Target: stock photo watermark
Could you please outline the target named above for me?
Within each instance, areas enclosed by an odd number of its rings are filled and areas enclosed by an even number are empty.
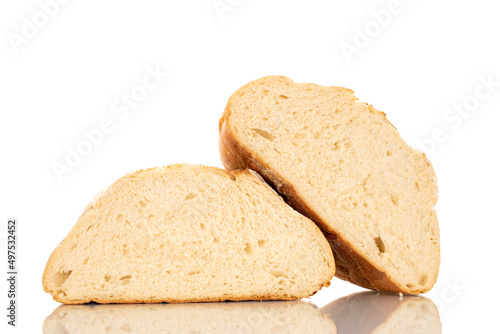
[[[486,76],[481,75],[477,79],[478,83],[474,89],[470,94],[466,96],[445,110],[442,115],[442,125],[434,128],[427,138],[420,139],[415,141],[416,147],[430,157],[434,153],[439,145],[444,143],[448,140],[451,133],[458,130],[463,124],[465,120],[472,116],[473,113],[478,111],[482,103],[498,92],[500,85],[500,81],[493,77],[493,73]]]
[[[214,0],[212,4],[212,5],[220,20],[225,20],[226,14],[232,12],[237,8],[243,3],[243,0]]]
[[[7,242],[7,270],[6,274],[7,278],[7,293],[8,303],[6,308],[7,324],[11,326],[16,326],[17,320],[17,311],[18,307],[17,303],[18,287],[18,268],[17,264],[18,256],[18,243],[17,234],[18,222],[16,218],[7,219],[6,244]]]
[[[128,118],[133,110],[137,109],[145,99],[165,81],[169,74],[161,69],[158,64],[154,68],[150,66],[146,66],[145,73],[141,82],[133,86],[127,93],[123,93],[110,104],[110,110],[116,117],[104,117],[92,128],[82,130],[82,134],[80,138],[74,146],[66,145],[65,150],[65,158],[59,161],[55,160],[50,164],[58,180],[62,182],[66,174],[73,172],[75,168],[82,164],[84,158],[90,155],[95,148],[103,144],[105,137],[113,132],[118,124]]]
[[[37,36],[39,35],[40,31],[48,25],[52,19],[58,15],[62,7],[70,2],[72,0],[40,0],[38,3],[39,8],[28,17],[24,16],[20,18],[21,24],[20,29],[16,32],[8,32],[7,37],[15,53],[19,54],[21,46],[26,45]]]
[[[440,290],[437,292],[436,297],[432,297],[432,300],[435,304],[438,309],[440,316],[443,316],[448,308],[457,301],[462,294],[466,291],[468,287],[461,282],[460,283],[457,277],[452,280],[446,279],[444,280]]]
[[[343,41],[339,44],[341,51],[348,64],[352,62],[353,56],[361,54],[363,50],[369,46],[373,40],[379,36],[383,30],[389,26],[395,16],[403,12],[404,7],[401,0],[390,0],[384,9],[378,10],[372,10],[370,13],[370,19],[360,27],[361,26],[354,26],[354,34],[352,38],[349,42]],[[410,2],[413,0],[406,0],[406,2]]]

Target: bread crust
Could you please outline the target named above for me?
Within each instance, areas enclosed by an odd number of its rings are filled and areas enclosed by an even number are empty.
[[[230,112],[231,97],[219,122],[219,149],[222,163],[227,170],[250,168],[260,173],[267,182],[274,187],[277,192],[284,197],[285,201],[296,210],[316,223],[320,228],[329,242],[333,251],[336,264],[336,271],[335,276],[341,279],[369,289],[396,293],[419,294],[430,290],[415,289],[411,290],[404,286],[399,285],[380,268],[376,266],[356,251],[352,244],[343,238],[334,230],[309,206],[305,200],[298,195],[292,184],[288,183],[284,178],[273,170],[264,162],[258,159],[256,155],[246,148],[239,142],[231,129],[231,125],[228,116]],[[371,110],[379,112],[385,119],[385,114],[370,106]]]
[[[201,302],[214,302],[237,301],[271,301],[275,300],[288,301],[299,300],[303,298],[307,298],[317,293],[319,289],[310,295],[306,295],[294,297],[288,297],[268,295],[248,295],[248,297],[243,296],[229,296],[225,298],[211,298],[189,299],[152,299],[148,300],[140,299],[120,299],[120,300],[108,298],[91,298],[74,300],[59,298],[55,295],[52,296],[54,300],[60,303],[68,305],[76,305],[94,302],[100,304],[148,304],[167,303],[171,304]],[[324,287],[329,287],[329,283],[322,286],[320,289]]]
[[[321,283],[316,290],[309,294],[293,295],[287,297],[277,294],[237,294],[224,296],[223,298],[209,298],[177,299],[163,299],[159,298],[151,299],[136,299],[100,297],[91,297],[84,299],[73,299],[62,297],[51,289],[49,281],[50,275],[53,271],[54,264],[64,251],[64,247],[73,235],[77,233],[79,225],[84,224],[82,218],[91,211],[104,205],[102,200],[107,192],[111,192],[122,184],[144,172],[157,169],[158,168],[150,168],[148,169],[135,171],[124,176],[117,180],[106,189],[102,191],[87,205],[76,224],[65,239],[57,246],[50,256],[45,268],[42,279],[42,284],[45,292],[50,293],[55,301],[60,303],[72,305],[92,302],[104,304],[131,304],[142,303],[146,304],[161,303],[213,302],[234,301],[252,301],[285,300],[290,301],[309,297],[315,294],[324,287],[330,286],[330,282],[335,273],[335,266],[332,260],[333,265],[329,274],[329,279]],[[256,173],[248,169],[241,169],[228,171],[216,167],[206,166],[201,167],[210,170],[223,176],[234,180],[240,175],[248,175],[262,182],[263,188],[273,193],[273,196],[280,198],[272,188]],[[327,241],[324,238],[320,229],[311,222],[311,226],[317,231],[317,235],[319,242],[324,243],[324,248],[329,249]],[[175,164],[161,168],[177,168],[183,166],[190,166],[185,164]],[[281,201],[283,205],[288,205]],[[332,258],[334,254],[329,254]]]

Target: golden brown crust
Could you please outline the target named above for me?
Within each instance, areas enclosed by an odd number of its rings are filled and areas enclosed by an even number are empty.
[[[422,293],[429,290],[411,290],[396,283],[382,271],[358,253],[352,245],[333,230],[321,218],[296,192],[292,184],[286,182],[286,180],[239,143],[232,131],[227,117],[230,113],[231,98],[219,122],[219,130],[220,134],[219,147],[222,163],[227,170],[250,168],[261,174],[265,180],[275,188],[278,193],[284,197],[285,201],[296,210],[316,223],[324,233],[332,248],[336,264],[336,277],[369,289],[398,293],[400,292],[409,294]]]
[[[400,292],[411,293],[415,293],[415,291],[406,291],[397,285],[383,272],[379,270],[363,257],[355,251],[351,245],[337,235],[332,233],[324,232],[325,236],[331,245],[336,263],[337,272],[336,276],[341,279],[348,281],[360,286],[370,289],[396,293]]]
[[[177,299],[179,300],[171,299],[152,299],[148,300],[140,299],[126,299],[120,300],[108,298],[91,298],[75,300],[62,299],[53,295],[54,300],[60,303],[68,305],[76,305],[94,302],[100,304],[144,304],[167,303],[173,304],[182,303],[205,302],[214,302],[237,301],[267,301],[278,300],[287,301],[298,300],[309,297],[317,293],[319,290],[309,295],[298,296],[294,297],[289,297],[266,295],[248,295],[248,297],[243,296],[229,296],[226,298],[213,298],[191,299]],[[328,284],[321,287],[327,287],[330,285]]]
[[[171,304],[179,303],[208,302],[242,301],[259,301],[280,300],[287,301],[298,300],[310,297],[315,294],[324,287],[330,286],[330,282],[326,282],[316,291],[310,294],[286,297],[282,296],[264,295],[232,296],[228,296],[224,298],[211,298],[189,299],[151,299],[147,300],[141,299],[120,299],[118,300],[114,298],[91,298],[74,300],[59,298],[58,295],[52,295],[53,299],[58,302],[63,304],[72,305],[84,304],[92,302],[103,304],[136,304],[141,303],[145,304],[164,303],[173,303]],[[44,288],[45,292],[51,293],[46,287],[44,279]],[[333,279],[333,272],[332,277]]]

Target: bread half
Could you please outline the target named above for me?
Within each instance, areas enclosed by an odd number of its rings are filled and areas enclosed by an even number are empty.
[[[399,333],[412,334],[422,333],[429,334],[442,334],[442,326],[438,310],[435,304],[430,299],[419,296],[409,296],[399,297],[398,295],[372,292],[360,292],[336,300],[321,308],[322,312],[335,322],[337,329],[339,333],[374,334]]]
[[[213,167],[182,165],[137,171],[118,180],[91,202],[69,234],[51,255],[44,272],[43,283],[45,291],[51,293],[55,300],[67,304],[77,304],[90,302],[117,303],[197,302],[235,300],[291,300],[310,296],[328,284],[334,274],[335,267],[332,253],[326,240],[314,223],[291,208],[261,179],[248,170],[229,172]]]
[[[60,305],[43,323],[43,334],[130,333],[146,333],[150,334],[169,333],[187,334],[200,333],[208,334],[213,333],[246,333],[267,334],[288,333],[335,334],[336,330],[334,322],[323,315],[319,308],[312,304],[299,301],[280,302],[271,301],[265,302],[207,303],[163,304],[145,305]]]
[[[437,185],[434,170],[425,155],[408,146],[382,112],[365,103],[359,102],[350,89],[297,83],[288,78],[280,76],[270,76],[248,83],[231,96],[219,124],[220,138],[219,145],[222,163],[229,170],[248,168],[255,170],[281,194],[291,206],[316,222],[326,235],[333,249],[337,266],[337,277],[370,289],[416,294],[429,291],[437,279],[440,260],[438,220],[434,208],[437,201]]]

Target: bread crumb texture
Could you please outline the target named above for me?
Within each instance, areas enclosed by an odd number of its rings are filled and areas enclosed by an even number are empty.
[[[43,277],[43,286],[57,301],[68,304],[77,304],[91,302],[114,303],[194,302],[234,300],[291,300],[310,296],[328,284],[335,272],[333,256],[327,241],[315,224],[292,209],[263,182],[249,171],[227,172],[218,168],[187,165],[173,165],[166,167],[137,171],[121,178],[100,194],[87,207],[70,233],[53,252],[46,266]]]
[[[297,83],[288,78],[280,76],[270,76],[248,83],[233,94],[220,121],[220,146],[221,159],[226,169],[247,168],[256,169],[296,209],[316,222],[329,238],[336,256],[338,277],[368,288],[393,292],[420,293],[431,289],[437,278],[440,261],[439,230],[435,207],[438,197],[436,177],[432,166],[424,154],[409,147],[382,112],[356,98],[351,90],[339,87],[327,87],[309,83]]]

